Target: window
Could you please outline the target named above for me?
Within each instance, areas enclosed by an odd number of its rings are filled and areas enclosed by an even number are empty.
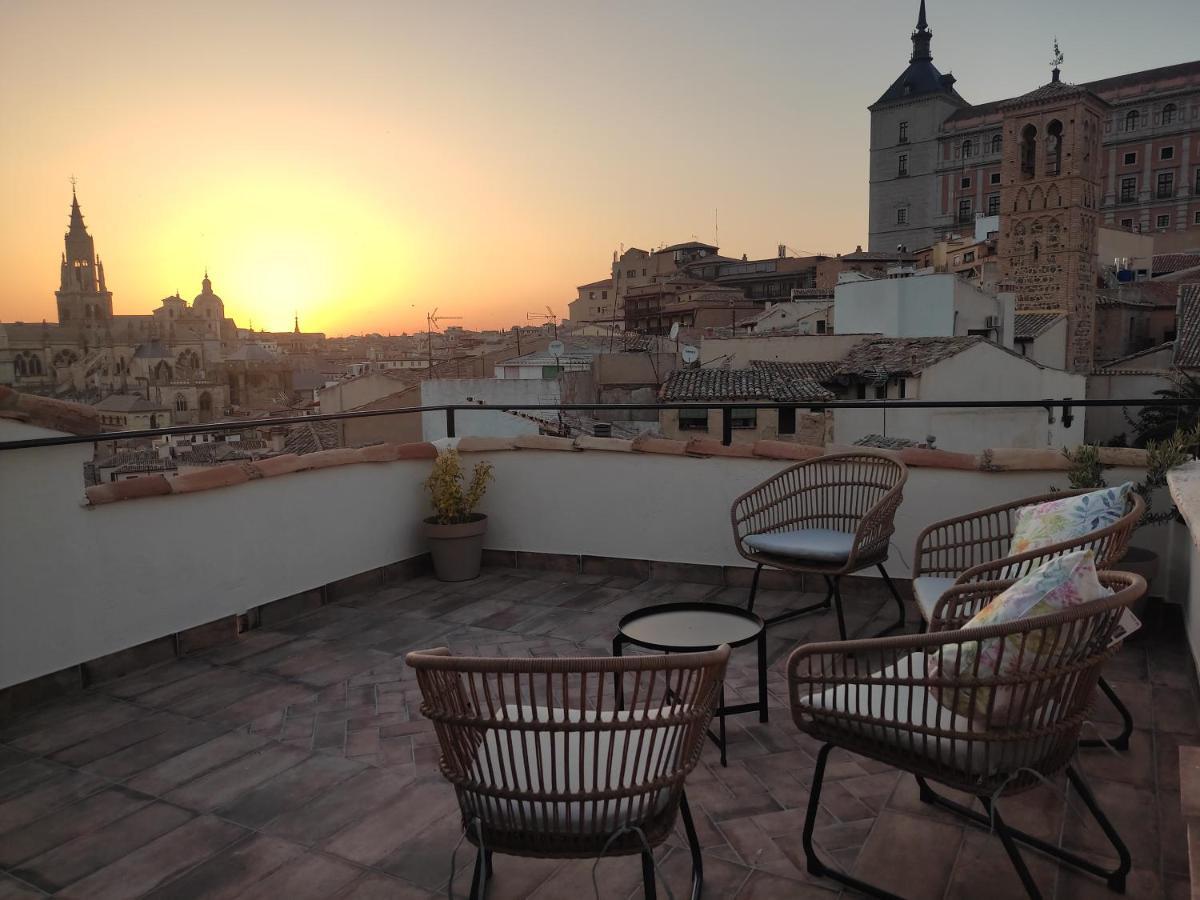
[[[753,429],[757,427],[757,410],[753,408],[733,408],[731,411],[731,427],[734,429]]]
[[[1124,218],[1120,220],[1121,227],[1126,228],[1132,229],[1134,224],[1132,218]]]
[[[971,184],[971,178],[968,176],[960,178],[960,188],[965,189],[970,188]]]
[[[1134,165],[1137,161],[1137,152],[1126,152],[1123,156],[1123,165]]]
[[[595,300],[595,291],[589,291],[589,299]]]
[[[1161,117],[1161,121],[1163,125],[1174,124],[1176,113],[1176,106],[1173,104],[1165,104],[1162,110]]]
[[[874,395],[875,399],[886,399],[887,393],[886,383],[883,385],[877,385],[874,389]]]
[[[991,185],[999,185],[1001,182],[1001,174],[998,172],[994,173],[991,173],[989,181]]]
[[[647,273],[647,269],[646,268],[642,268],[641,273],[642,277],[646,277]]]
[[[636,277],[636,270],[632,269],[631,269],[626,272],[628,278],[632,278]]]
[[[708,431],[708,410],[704,408],[697,408],[695,409],[682,409],[678,411],[679,417],[679,429],[682,431]]]
[[[962,141],[961,150],[961,156],[964,158],[968,158],[971,156],[972,148],[971,140]]]
[[[816,320],[816,334],[827,334],[827,320]]]
[[[601,299],[606,301],[607,297],[608,291],[604,289],[601,293]]]
[[[987,215],[991,216],[998,215],[1000,211],[1000,195],[997,193],[993,193],[988,196]]]
[[[1139,119],[1139,114],[1137,110],[1131,110],[1126,114],[1125,121],[1125,130],[1130,131],[1138,129]]]
[[[857,399],[866,399],[866,385],[861,383],[857,385],[856,394]]]
[[[959,201],[958,208],[958,222],[965,223],[972,220],[972,201],[968,198],[964,198]]]
[[[1173,159],[1174,155],[1174,146],[1166,146],[1161,148],[1160,149],[1160,160],[1165,161]]]
[[[902,399],[906,398],[907,394],[907,379],[902,378],[898,380],[899,388],[899,398]]]
[[[1137,181],[1136,177],[1126,177],[1121,179],[1120,198],[1120,202],[1124,203],[1135,202],[1137,199]]]
[[[1200,195],[1200,167],[1195,169],[1194,178],[1194,184],[1193,191],[1196,195]]]
[[[188,402],[185,396],[181,394],[177,394],[175,398],[175,410],[182,412],[187,411],[188,407]]]
[[[908,224],[908,212],[907,208],[901,208],[897,210],[896,221],[897,225],[904,225]]]
[[[1030,178],[1035,175],[1037,127],[1029,123],[1022,131],[1020,154],[1020,169],[1023,177]]]
[[[1063,127],[1061,121],[1055,120],[1048,124],[1046,147],[1047,158],[1046,163],[1046,175],[1057,176],[1061,171],[1062,149],[1062,137]]]
[[[898,143],[904,144],[908,142],[908,121],[903,121],[899,123],[899,132]]]
[[[1194,224],[1200,225],[1200,211],[1197,211],[1194,215]]]
[[[1170,199],[1174,194],[1174,172],[1160,172],[1157,176],[1156,198],[1161,199]]]
[[[1169,227],[1170,221],[1170,216],[1166,214],[1157,216],[1156,221],[1156,227],[1161,228],[1165,228]]]
[[[971,251],[964,253],[963,258],[963,263],[972,263],[975,259],[975,251]]]
[[[780,408],[778,411],[778,433],[781,435],[794,435],[796,432],[796,408]]]
[[[999,134],[995,134],[991,140],[991,152],[994,154],[1000,153],[1002,148],[1002,136]]]
[[[908,175],[908,154],[900,154],[898,157],[898,169],[897,173],[898,177],[904,177]]]

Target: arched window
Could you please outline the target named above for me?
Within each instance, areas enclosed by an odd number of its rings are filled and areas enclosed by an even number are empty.
[[[1052,120],[1047,127],[1046,152],[1047,156],[1046,163],[1046,174],[1052,176],[1058,176],[1061,170],[1062,148],[1062,135],[1063,127],[1061,122],[1057,120]]]
[[[154,374],[155,380],[166,381],[170,381],[172,377],[172,371],[170,365],[164,360],[160,360],[156,365],[154,369]]]
[[[961,149],[961,155],[963,158],[967,158],[971,156],[972,149],[971,140],[966,140],[962,142]]]
[[[35,355],[30,357],[28,362],[29,374],[39,376],[44,374],[41,358]]]
[[[1023,177],[1030,178],[1035,175],[1036,160],[1037,127],[1028,123],[1022,131],[1021,136],[1020,161],[1021,173]]]
[[[1174,103],[1169,103],[1162,108],[1161,119],[1162,124],[1166,125],[1173,124],[1176,116],[1176,107]]]
[[[188,411],[188,402],[186,397],[182,393],[177,393],[174,402],[176,411],[183,412]]]
[[[999,134],[995,134],[991,140],[991,151],[993,154],[1000,153],[1002,148],[1002,136]]]
[[[1040,252],[1040,245],[1038,241],[1034,241],[1032,245],[1032,252],[1033,260],[1035,263],[1039,260]]]
[[[1137,130],[1139,123],[1139,114],[1137,110],[1131,110],[1126,114],[1125,121],[1125,129],[1128,131]]]
[[[27,371],[25,357],[21,355],[17,355],[14,362],[15,370],[16,377],[22,377],[28,374]]]
[[[176,369],[181,377],[189,377],[193,372],[199,368],[200,362],[198,355],[192,349],[185,349],[179,356],[176,363]]]

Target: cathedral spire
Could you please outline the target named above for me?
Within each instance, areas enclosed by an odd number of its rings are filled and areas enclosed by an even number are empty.
[[[86,229],[76,194],[74,183],[72,185],[72,200],[70,216],[70,224],[69,229],[71,233],[79,234],[81,233],[86,234]]]
[[[915,62],[923,60],[927,61],[932,60],[931,46],[932,30],[928,27],[926,13],[925,0],[921,0],[916,28],[912,34],[913,51],[909,62]]]

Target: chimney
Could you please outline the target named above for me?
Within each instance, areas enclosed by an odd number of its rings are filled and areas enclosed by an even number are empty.
[[[273,452],[281,453],[284,451],[286,435],[286,430],[282,428],[272,428],[269,433],[270,446]]]
[[[785,244],[780,243],[778,246],[778,258],[786,258],[787,254],[787,249]]]

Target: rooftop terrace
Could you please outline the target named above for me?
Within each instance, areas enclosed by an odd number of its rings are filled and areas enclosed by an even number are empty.
[[[461,826],[452,789],[438,773],[433,728],[418,714],[419,694],[401,658],[410,649],[444,644],[463,654],[606,655],[617,618],[647,603],[699,598],[742,604],[745,589],[691,581],[491,566],[477,581],[446,585],[426,576],[368,586],[304,615],[247,632],[237,641],[110,681],[5,722],[0,742],[0,897],[75,896],[418,898],[445,895]],[[836,885],[806,875],[799,839],[816,747],[790,721],[781,661],[794,644],[835,637],[834,617],[825,614],[778,626],[769,633],[771,722],[760,726],[754,716],[730,717],[729,767],[723,769],[711,744],[687,785],[705,853],[706,896],[748,898],[834,897]],[[1129,753],[1081,749],[1078,761],[1134,854],[1129,897],[1187,897],[1187,852],[1180,819],[1177,746],[1200,742],[1200,720],[1190,659],[1173,610],[1157,607],[1143,636],[1126,646],[1107,675],[1136,714],[1138,727]],[[1019,897],[1019,885],[998,841],[918,802],[914,780],[882,765],[838,751],[829,766],[816,838],[828,859],[910,897]],[[591,896],[592,862],[497,857],[491,898]],[[1104,838],[1059,793],[1043,788],[1001,802],[1006,820],[1074,849],[1104,853]],[[1028,853],[1030,867],[1049,898],[1111,897],[1101,885]],[[641,896],[638,858],[606,858],[597,869],[602,897]],[[858,635],[875,630],[889,618],[883,597],[861,594],[848,603],[849,628]],[[661,854],[662,876],[677,896],[686,896],[690,867],[681,834]],[[726,680],[731,693],[755,693],[753,648],[736,651]],[[459,851],[455,890],[462,897],[469,886],[472,850]],[[777,589],[759,594],[766,615],[797,597]]]

